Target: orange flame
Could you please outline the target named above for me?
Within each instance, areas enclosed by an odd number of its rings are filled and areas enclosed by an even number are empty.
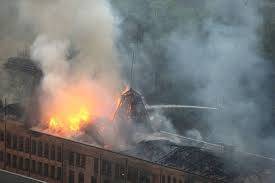
[[[69,136],[73,135],[77,133],[83,128],[87,125],[91,123],[97,118],[107,118],[111,119],[116,107],[115,103],[116,99],[115,95],[112,95],[110,91],[96,84],[89,81],[82,81],[75,85],[65,86],[56,90],[52,97],[45,99],[45,96],[43,99],[43,112],[44,120],[47,121],[47,125],[50,132],[56,133],[63,136]]]
[[[50,119],[49,126],[50,129],[61,129],[68,128],[69,131],[75,132],[79,131],[81,127],[82,126],[87,123],[90,117],[90,115],[87,109],[87,108],[82,107],[84,108],[80,108],[79,112],[73,114],[69,114],[66,116],[64,116],[64,119],[60,119],[57,117],[55,117],[55,116]]]

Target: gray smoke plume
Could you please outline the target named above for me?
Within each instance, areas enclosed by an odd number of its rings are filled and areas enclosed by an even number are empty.
[[[82,75],[83,72],[88,73],[92,78],[92,76],[100,78],[113,87],[117,87],[117,83],[119,86],[119,65],[117,62],[117,52],[115,46],[115,42],[117,31],[115,25],[116,21],[111,9],[107,1],[91,1],[83,0],[79,2],[59,0],[60,1],[47,1],[43,2],[31,1],[22,1],[19,6],[20,8],[21,20],[24,22],[28,22],[32,24],[35,31],[39,34],[45,35],[51,40],[63,41],[64,40],[68,42],[67,49],[71,49],[75,56],[71,64],[78,75]],[[113,82],[109,82],[108,78],[112,78]]]
[[[53,47],[57,44],[64,44],[65,53],[59,53],[62,57],[61,61],[66,61],[57,68],[58,63],[54,61],[48,62],[49,58],[45,58],[45,56],[50,57],[46,53],[43,59],[32,54],[33,58],[40,61],[44,60],[41,66],[45,75],[49,74],[52,80],[56,77],[50,72],[52,68],[58,74],[65,72],[60,70],[72,71],[67,67],[73,68],[74,77],[83,77],[83,75],[93,79],[96,78],[104,85],[108,86],[111,92],[116,92],[121,90],[123,86],[123,82],[120,76],[120,69],[118,55],[115,43],[116,37],[119,32],[116,28],[117,21],[108,1],[94,1],[82,0],[78,2],[61,0],[55,1],[50,0],[41,2],[32,0],[28,1],[11,1],[3,0],[1,3],[0,15],[1,13],[0,23],[1,27],[0,32],[0,52],[1,66],[9,56],[14,56],[23,49],[32,47],[32,51],[37,53],[40,45],[38,44],[46,41],[51,42]],[[12,87],[9,87],[10,83],[4,83],[5,79],[2,83],[0,93],[7,98],[7,90],[12,90]],[[1,74],[5,77],[1,67]],[[67,64],[66,69],[62,67]]]
[[[197,129],[203,138],[213,141],[220,141],[239,146],[244,149],[256,150],[264,149],[272,150],[274,138],[270,134],[274,131],[270,116],[271,112],[269,76],[271,71],[268,60],[263,59],[261,51],[261,40],[262,14],[258,11],[261,5],[259,1],[223,0],[202,1],[198,0],[167,1],[159,0],[122,1],[116,0],[111,1],[112,9],[108,1],[87,0],[75,1],[56,0],[38,1],[34,0],[24,1],[16,1],[2,0],[0,8],[0,52],[1,64],[3,59],[16,54],[17,50],[27,46],[32,48],[32,58],[36,60],[46,74],[43,80],[42,89],[48,91],[54,91],[55,87],[65,78],[66,83],[74,83],[84,76],[91,80],[95,79],[110,89],[110,93],[119,91],[125,78],[130,82],[130,71],[132,55],[134,51],[134,78],[131,84],[142,92],[149,104],[201,105],[221,108],[217,111],[197,112],[189,116],[188,110],[173,112],[173,121],[179,133],[186,134],[188,129]],[[112,8],[113,7],[120,16],[119,22]],[[166,126],[162,123],[155,126]]]
[[[177,32],[171,37],[172,45],[168,47],[173,49],[169,49],[170,56],[175,60],[176,64],[171,64],[173,70],[178,69],[173,66],[181,67],[183,72],[178,72],[178,76],[189,79],[194,83],[200,84],[196,87],[193,95],[198,102],[205,105],[218,104],[221,108],[220,112],[211,113],[204,118],[210,125],[211,133],[208,138],[218,140],[226,143],[235,145],[243,149],[258,150],[259,146],[255,145],[261,143],[261,137],[262,129],[270,120],[271,103],[266,95],[268,91],[265,88],[265,83],[270,72],[268,63],[260,56],[259,47],[260,40],[259,31],[262,21],[262,19],[258,11],[257,2],[251,1],[246,5],[241,1],[210,1],[206,7],[210,13],[209,17],[204,20],[199,30],[190,29],[183,37]]]
[[[5,60],[7,58],[13,55],[16,55],[19,50],[22,50],[25,46],[30,44],[33,39],[32,37],[33,33],[33,32],[30,28],[29,30],[29,25],[25,24],[25,23],[20,21],[19,18],[20,17],[18,9],[18,5],[19,1],[17,1],[1,0],[0,13],[0,23],[1,27],[0,32],[0,60],[1,58],[0,64],[2,64]]]
[[[60,108],[64,107],[68,110],[69,106],[78,105],[77,102],[82,97],[87,97],[84,103],[87,103],[89,110],[92,108],[94,113],[100,115],[107,116],[111,115],[115,107],[115,103],[123,87],[123,80],[120,75],[119,55],[115,44],[117,35],[120,34],[117,28],[117,19],[108,1],[86,0],[76,1],[72,0],[44,1],[39,1],[31,0],[29,1],[14,1],[16,2],[5,1],[1,2],[1,14],[4,13],[0,20],[4,28],[0,32],[1,37],[0,42],[1,48],[1,56],[6,57],[15,56],[14,49],[23,44],[22,49],[26,47],[30,48],[30,57],[41,69],[43,73],[39,95],[39,99],[41,114],[40,121],[44,124],[46,118],[50,115],[47,111],[51,110],[54,114]],[[7,39],[9,43],[9,48],[4,49]],[[74,103],[69,104],[65,104],[68,99]],[[95,104],[100,105],[97,110],[94,106]],[[23,28],[26,32],[20,32]],[[68,96],[69,92],[73,96]]]
[[[117,35],[115,17],[107,1],[88,1],[84,0],[79,2],[73,1],[61,1],[48,1],[43,3],[35,1],[24,1],[20,5],[21,20],[28,22],[32,22],[35,30],[39,33],[31,48],[31,57],[41,68],[44,74],[41,85],[41,92],[40,99],[42,116],[40,120],[49,120],[53,114],[58,114],[59,118],[65,115],[69,115],[79,108],[86,108],[91,113],[92,117],[109,117],[114,110],[116,100],[122,87],[122,80],[120,77],[120,73],[118,61],[118,53],[115,46],[116,34]],[[71,135],[64,131],[65,135]],[[77,107],[74,110],[72,106]]]
[[[261,33],[263,18],[260,12],[261,2],[257,1],[242,1],[238,0],[228,1],[224,0],[204,1],[186,1],[178,2],[148,1],[145,0],[126,4],[114,3],[121,11],[124,17],[122,27],[126,34],[122,39],[122,51],[131,52],[127,44],[133,42],[137,44],[134,50],[136,54],[135,59],[135,85],[142,90],[149,102],[159,104],[175,104],[212,106],[221,108],[217,111],[202,112],[202,118],[198,121],[192,119],[189,124],[179,119],[175,125],[180,128],[179,132],[183,134],[191,124],[191,129],[197,128],[205,139],[212,141],[226,143],[235,145],[242,149],[259,152],[267,149],[270,151],[274,145],[265,145],[266,128],[272,125],[271,118],[270,85],[269,78],[271,71],[269,61],[262,57]],[[139,75],[147,79],[139,79]],[[187,117],[184,121],[188,121]]]

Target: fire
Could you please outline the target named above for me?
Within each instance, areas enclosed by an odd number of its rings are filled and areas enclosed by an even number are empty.
[[[67,85],[62,87],[55,91],[52,97],[45,99],[45,96],[43,99],[43,112],[44,120],[50,132],[55,133],[62,136],[71,136],[78,133],[86,126],[92,123],[99,118],[111,119],[114,112],[116,108],[116,97],[108,90],[96,84],[89,81],[82,81],[74,85]]]
[[[50,119],[49,126],[50,129],[56,129],[60,128],[61,129],[68,128],[70,131],[75,132],[79,131],[81,127],[82,126],[88,123],[88,121],[90,117],[90,115],[87,109],[88,108],[82,107],[79,111],[73,114],[70,114],[66,116],[64,116],[64,119],[60,119],[56,117],[53,117]]]

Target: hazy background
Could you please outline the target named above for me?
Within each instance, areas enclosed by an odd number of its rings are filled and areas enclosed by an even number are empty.
[[[266,1],[221,0],[207,1],[175,1],[148,0],[132,1],[116,0],[112,2],[122,17],[120,26],[123,33],[118,45],[128,58],[124,64],[127,77],[130,64],[131,53],[135,52],[134,86],[142,91],[149,104],[178,104],[211,106],[221,108],[217,111],[185,109],[186,110],[171,110],[164,112],[172,121],[179,133],[189,135],[215,142],[221,142],[234,145],[243,150],[252,151],[272,155],[275,145],[274,141],[273,102],[273,83],[274,79],[273,72],[274,49],[271,45],[274,25],[271,12],[272,6]]]

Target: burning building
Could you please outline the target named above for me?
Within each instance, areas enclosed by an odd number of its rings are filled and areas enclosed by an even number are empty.
[[[131,88],[127,90],[121,95],[121,98],[116,112],[113,120],[115,123],[117,130],[121,132],[119,133],[124,133],[123,136],[126,137],[130,137],[127,141],[128,145],[130,143],[134,143],[135,141],[135,135],[139,132],[152,132],[152,128],[150,125],[148,112],[147,112],[144,101],[141,94],[140,94],[132,88]],[[120,130],[123,129],[125,130]]]
[[[226,145],[212,144],[206,142],[190,139],[173,134],[161,132],[156,132],[152,129],[148,112],[142,95],[131,87],[122,94],[117,108],[112,117],[104,119],[99,118],[101,113],[92,113],[90,106],[81,108],[75,103],[78,109],[76,112],[69,107],[57,115],[51,115],[45,126],[30,127],[28,120],[33,119],[21,117],[28,113],[27,105],[18,104],[2,102],[1,106],[0,137],[0,168],[6,170],[48,182],[66,182],[71,183],[76,182],[109,183],[113,182],[146,183],[222,182],[273,182],[275,164],[273,159],[239,151]],[[17,75],[17,71],[26,73],[35,78],[31,89],[35,90],[42,74],[30,60],[22,62],[18,59],[9,59],[5,65],[6,69]],[[59,115],[68,110],[74,112],[69,118]],[[85,102],[90,103],[89,95],[83,95],[88,97]],[[63,99],[70,100],[70,96]],[[143,138],[136,138],[136,136],[143,136]],[[119,147],[123,142],[123,148]]]

